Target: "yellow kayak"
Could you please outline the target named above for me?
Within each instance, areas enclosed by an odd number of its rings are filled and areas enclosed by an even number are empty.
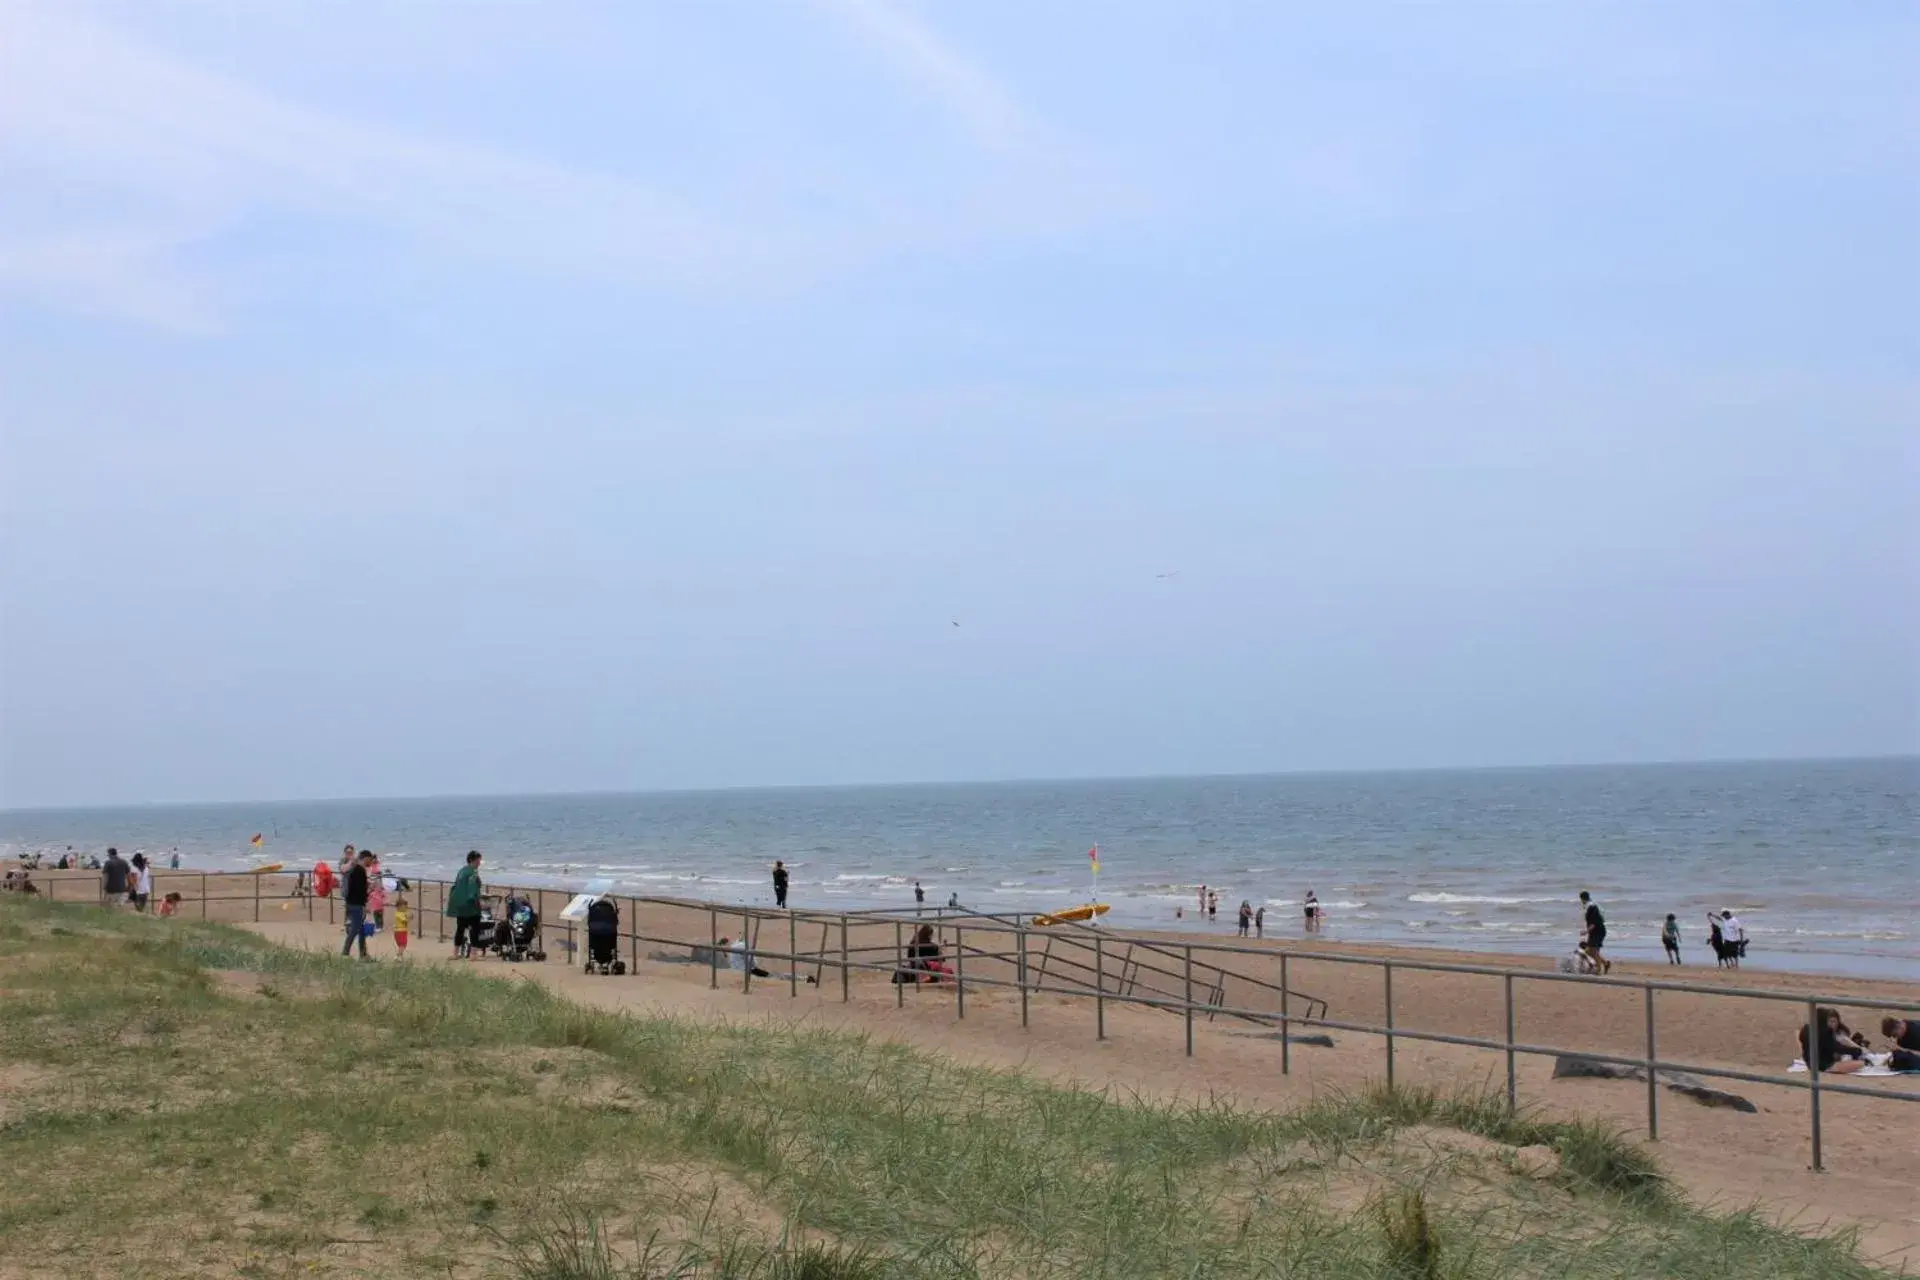
[[[257,866],[249,868],[250,873],[257,874],[266,874],[282,871],[284,864],[276,862]]]
[[[1035,927],[1048,927],[1056,924],[1087,921],[1107,913],[1110,909],[1109,904],[1097,903],[1084,906],[1071,908],[1059,912],[1035,916],[1032,922]]]

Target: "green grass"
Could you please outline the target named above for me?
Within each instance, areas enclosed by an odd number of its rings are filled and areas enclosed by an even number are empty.
[[[1640,1147],[1601,1127],[1510,1115],[1498,1099],[1382,1089],[1285,1113],[1248,1112],[1217,1101],[1158,1106],[968,1067],[848,1034],[723,1027],[604,1014],[557,999],[540,987],[432,965],[367,965],[281,949],[234,929],[32,903],[0,905],[0,1060],[0,1159],[13,1177],[0,1211],[9,1264],[58,1274],[133,1277],[206,1271],[253,1276],[443,1275],[551,1280],[920,1280],[1192,1277],[1615,1278],[1723,1275],[1730,1256],[1761,1278],[1870,1277],[1846,1239],[1788,1236],[1753,1215],[1708,1216],[1682,1203]],[[1554,1148],[1563,1172],[1545,1183],[1511,1173],[1501,1153],[1528,1144]],[[1437,1132],[1485,1140],[1443,1150],[1407,1139]]]

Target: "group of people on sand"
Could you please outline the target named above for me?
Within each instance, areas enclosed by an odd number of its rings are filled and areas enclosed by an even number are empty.
[[[393,892],[391,932],[397,956],[404,958],[409,944],[411,908],[404,891],[405,880],[390,880],[383,872],[376,851],[346,844],[337,865],[317,864],[308,881],[308,891],[318,897],[330,897],[337,887],[346,921],[341,956],[351,955],[356,949],[361,960],[371,959],[366,942],[388,926],[388,892]]]
[[[1605,974],[1611,970],[1611,961],[1603,954],[1607,931],[1604,914],[1589,892],[1584,890],[1578,895],[1582,910],[1582,935],[1575,954],[1581,972]],[[1722,909],[1719,913],[1707,912],[1710,944],[1720,967],[1737,969],[1747,950],[1748,938],[1743,924],[1731,909]],[[1680,950],[1681,934],[1676,915],[1668,912],[1663,923],[1660,936],[1667,962],[1671,965],[1683,964]]]
[[[1870,1037],[1855,1032],[1844,1023],[1838,1010],[1830,1007],[1820,1007],[1815,1012],[1817,1056],[1808,1056],[1808,1027],[1800,1026],[1797,1036],[1802,1062],[1824,1074],[1853,1074],[1869,1066]],[[1892,1070],[1920,1072],[1920,1018],[1906,1019],[1889,1016],[1882,1019],[1880,1029],[1887,1042],[1887,1067]]]

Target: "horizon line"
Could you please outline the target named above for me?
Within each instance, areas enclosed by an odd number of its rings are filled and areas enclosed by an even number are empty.
[[[1717,767],[1762,764],[1803,764],[1920,761],[1920,751],[1862,755],[1719,757],[1626,761],[1613,760],[1523,764],[1398,766],[1354,768],[1319,768],[1211,773],[1072,775],[831,783],[748,783],[711,786],[491,792],[461,792],[254,799],[203,799],[35,805],[0,808],[0,814],[35,814],[113,810],[355,804],[492,800],[546,800],[634,796],[689,796],[788,791],[875,790],[949,787],[1034,786],[1137,782],[1251,780],[1257,779],[1610,769],[1643,769],[1695,766]]]

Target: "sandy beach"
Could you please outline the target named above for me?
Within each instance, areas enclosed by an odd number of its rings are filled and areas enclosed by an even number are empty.
[[[1194,1056],[1185,1054],[1184,1019],[1177,1013],[1108,1000],[1104,1012],[1105,1039],[1097,1039],[1095,1001],[1047,990],[1029,996],[1028,1026],[1021,1025],[1019,992],[986,980],[1012,980],[1015,963],[969,956],[964,1018],[951,985],[896,988],[890,981],[894,922],[851,926],[847,946],[877,968],[850,974],[844,1004],[839,970],[804,959],[823,950],[838,961],[839,927],[796,920],[801,982],[787,981],[786,930],[763,922],[756,937],[762,964],[777,975],[741,989],[740,974],[722,969],[717,990],[707,967],[677,961],[714,934],[738,936],[739,913],[651,903],[637,912],[642,934],[667,941],[623,942],[622,954],[639,961],[628,977],[590,977],[569,962],[564,926],[549,932],[547,963],[477,962],[507,978],[540,982],[594,1006],[703,1018],[839,1027],[900,1041],[967,1061],[1161,1098],[1214,1095],[1248,1106],[1285,1108],[1327,1089],[1356,1089],[1385,1077],[1384,1039],[1337,1029],[1333,1049],[1295,1045],[1285,1075],[1271,1026],[1228,1017],[1196,1018]],[[1910,1189],[1920,1181],[1920,1105],[1828,1094],[1822,1100],[1826,1173],[1809,1170],[1808,1095],[1801,1090],[1722,1080],[1759,1108],[1751,1115],[1660,1091],[1658,1156],[1687,1192],[1700,1201],[1728,1206],[1758,1203],[1786,1221],[1858,1225],[1869,1257],[1920,1264],[1920,1213]],[[1787,1068],[1804,1004],[1662,991],[1656,1002],[1657,1049],[1662,1060],[1771,1073]],[[1492,966],[1522,974],[1549,970],[1545,962],[1421,949],[1344,946],[1297,938],[1249,944],[1262,954],[1215,959],[1238,974],[1274,982],[1286,953],[1290,989],[1325,1000],[1331,1020],[1378,1023],[1385,1004],[1381,969],[1301,953]],[[1645,1053],[1645,1005],[1638,989],[1521,979],[1514,981],[1517,1041],[1562,1049],[1636,1056]],[[253,895],[219,897],[254,887],[244,878],[211,878],[213,900],[200,904],[197,875],[160,873],[155,892],[181,891],[184,915],[239,922],[289,946],[332,949],[340,943],[327,903],[287,897],[291,876],[259,876],[258,920]],[[1395,1028],[1499,1039],[1504,1033],[1503,978],[1394,969]],[[1877,1035],[1879,1015],[1846,1006],[1847,998],[1920,1004],[1920,983],[1616,964],[1615,974],[1835,998],[1851,1024]],[[1552,1058],[1520,1055],[1517,1090],[1523,1107],[1611,1119],[1635,1137],[1646,1134],[1647,1091],[1643,1082],[1552,1078]],[[1505,1084],[1504,1052],[1397,1039],[1396,1078],[1402,1084],[1499,1089]],[[411,963],[451,963],[432,884],[416,897]],[[1227,1004],[1257,1010],[1272,993],[1241,980],[1227,981]],[[36,873],[62,899],[82,894],[90,873]],[[1183,941],[1240,943],[1229,933],[1146,936],[1157,948]],[[1920,1078],[1871,1080],[1884,1092],[1920,1093]],[[1101,942],[1122,965],[1130,937],[1115,932]],[[1045,934],[1029,933],[1029,976],[1036,974]],[[542,911],[553,926],[564,895],[548,893]],[[383,933],[372,944],[376,957],[393,959],[393,941]],[[1013,944],[976,937],[967,946],[1006,952]]]

